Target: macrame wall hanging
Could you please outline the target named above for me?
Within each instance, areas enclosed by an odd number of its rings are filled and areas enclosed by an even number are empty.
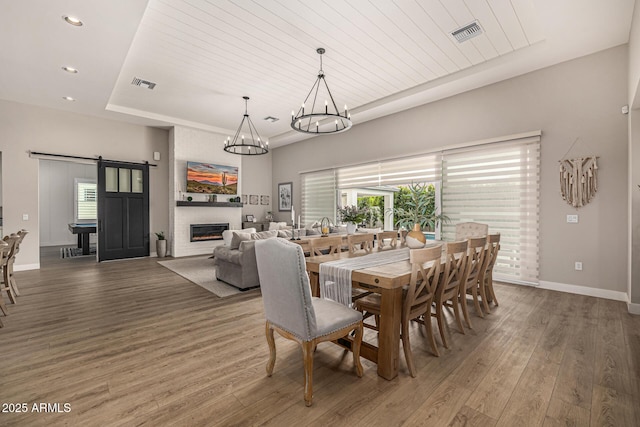
[[[598,169],[596,156],[560,160],[560,185],[562,198],[569,204],[574,207],[578,208],[587,204],[594,198],[597,191],[597,171]]]

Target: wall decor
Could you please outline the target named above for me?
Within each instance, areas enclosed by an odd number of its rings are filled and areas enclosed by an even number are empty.
[[[247,204],[247,195],[242,195],[242,199],[241,199],[243,204]]]
[[[278,205],[279,211],[291,211],[292,207],[292,182],[285,183],[278,183]]]
[[[254,222],[254,217],[255,219],[254,215],[252,215],[248,214],[247,216],[246,214],[246,222]]]
[[[257,205],[258,203],[258,195],[250,195],[249,199],[249,203],[252,205]]]
[[[587,204],[594,198],[597,191],[597,171],[598,169],[596,156],[592,156],[573,159],[561,160],[559,169],[560,177],[560,186],[562,198],[569,204],[574,207],[578,208]]]
[[[233,195],[237,194],[238,182],[238,167],[188,161],[187,164],[187,174],[186,178],[187,182],[186,191],[188,193],[223,194]]]
[[[269,205],[269,196],[267,195],[261,195],[260,198],[260,204],[263,205]]]

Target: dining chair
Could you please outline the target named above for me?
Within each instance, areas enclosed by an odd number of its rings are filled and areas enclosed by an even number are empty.
[[[374,234],[370,233],[365,234],[351,234],[347,236],[347,241],[350,254],[359,253],[371,253],[373,250],[374,238]]]
[[[342,236],[330,236],[328,237],[315,237],[309,240],[309,253],[311,257],[320,255],[338,253],[342,251]]]
[[[13,285],[12,287],[13,271],[13,266],[17,244],[20,238],[17,234],[12,234],[3,238],[4,242],[8,244],[8,249],[3,252],[1,261],[0,262],[0,266],[2,269],[2,276],[0,284],[0,292],[5,290],[11,303],[16,304],[16,295]]]
[[[465,279],[460,288],[460,300],[465,321],[468,327],[472,330],[472,327],[468,311],[466,297],[467,293],[471,293],[477,314],[484,319],[484,315],[480,306],[478,295],[478,282],[486,266],[484,262],[485,249],[487,241],[486,235],[485,237],[471,238],[468,239],[468,249],[467,270],[465,274]]]
[[[446,324],[444,316],[444,306],[450,306],[453,308],[456,321],[461,334],[465,334],[461,318],[459,293],[461,284],[465,282],[465,278],[467,263],[467,255],[468,241],[464,240],[462,241],[450,242],[446,243],[445,250],[445,263],[437,287],[434,300],[435,312],[431,315],[436,317],[441,339],[444,347],[448,349],[449,345],[446,337],[445,330]]]
[[[307,406],[312,405],[313,355],[318,343],[343,338],[350,340],[357,376],[362,378],[363,370],[360,360],[360,353],[363,331],[362,313],[331,300],[312,297],[309,280],[306,270],[304,255],[300,246],[281,238],[273,238],[256,241],[255,246],[256,258],[266,320],[265,331],[270,354],[266,369],[268,377],[272,375],[276,359],[276,350],[274,336],[275,330],[283,337],[297,342],[301,345],[304,365],[304,399]],[[355,335],[350,335],[353,330]]]
[[[377,250],[383,250],[394,249],[398,247],[398,231],[385,231],[377,233],[376,239],[378,243]]]
[[[488,225],[480,223],[472,222],[465,222],[456,224],[455,229],[455,240],[457,241],[464,240],[469,238],[482,237],[488,235]]]
[[[409,325],[413,319],[421,319],[420,323],[425,326],[427,336],[434,356],[440,356],[436,345],[431,322],[431,309],[440,275],[442,248],[442,244],[427,248],[410,250],[411,276],[409,285],[403,291],[403,301],[401,321],[401,338],[407,366],[412,377],[417,376],[410,343]],[[377,316],[381,316],[381,303],[379,294],[375,294],[356,301],[356,308],[362,312],[370,313]]]
[[[478,290],[484,308],[487,313],[491,313],[489,302],[491,301],[497,306],[499,305],[495,293],[493,285],[493,270],[500,247],[500,233],[495,234],[491,234],[487,236],[487,243],[485,253],[485,267],[478,282]]]
[[[8,243],[3,240],[0,240],[0,261],[5,259],[5,255],[10,249],[10,247]],[[5,305],[1,290],[5,289],[4,288],[3,286],[1,289],[0,287],[0,311],[6,316],[8,316],[8,311],[6,305]],[[4,326],[1,320],[0,321],[0,327]],[[1,261],[0,262],[0,266],[2,265]]]
[[[400,243],[400,247],[406,247],[406,237],[408,233],[408,231],[406,230],[399,230]]]
[[[15,245],[15,249],[10,264],[10,268],[9,272],[10,278],[10,285],[16,296],[20,296],[19,288],[18,288],[16,279],[13,273],[13,267],[16,256],[19,253],[21,244],[24,239],[29,232],[26,229],[22,229],[16,233],[19,238]]]

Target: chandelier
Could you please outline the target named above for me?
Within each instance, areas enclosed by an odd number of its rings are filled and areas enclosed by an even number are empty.
[[[320,69],[316,81],[301,106],[297,113],[292,111],[291,127],[295,130],[299,132],[311,134],[327,134],[344,132],[352,126],[351,119],[346,104],[343,111],[339,111],[325,79],[325,75],[322,66],[322,56],[325,52],[325,48],[318,48],[317,52],[320,56]],[[324,106],[318,98],[319,92],[322,89],[321,95],[325,95]]]
[[[250,98],[247,96],[243,96],[245,103],[245,113],[239,127],[234,136],[232,141],[230,136],[225,141],[224,150],[233,154],[246,155],[260,155],[268,153],[268,141],[263,142],[249,116],[247,109],[247,103]],[[243,127],[245,124],[246,120],[246,139],[243,131]]]

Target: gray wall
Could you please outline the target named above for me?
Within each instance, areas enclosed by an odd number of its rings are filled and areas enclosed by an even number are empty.
[[[350,131],[338,135],[319,137],[273,150],[273,195],[278,182],[294,181],[294,208],[300,211],[300,185],[299,172],[400,156],[473,141],[542,129],[540,207],[540,281],[604,289],[618,294],[627,292],[627,261],[623,255],[627,250],[627,119],[619,110],[627,101],[628,46],[624,45],[386,117],[354,126]],[[577,138],[577,142],[567,156],[571,158],[586,155],[599,155],[599,190],[593,202],[577,211],[564,202],[559,195],[558,164]],[[579,214],[579,224],[566,224],[566,214]],[[580,272],[574,270],[574,261],[582,261],[584,270]]]
[[[31,231],[21,247],[20,255],[16,260],[16,268],[39,268],[39,190],[38,186],[39,160],[29,157],[28,150],[92,157],[100,155],[108,159],[139,162],[147,160],[160,166],[150,168],[150,230],[168,229],[168,132],[164,130],[103,119],[0,100],[0,150],[3,156],[3,176],[2,185],[4,222],[3,233],[25,228]],[[162,160],[156,163],[152,160],[154,151],[161,152]],[[27,214],[30,218],[23,222],[22,215]]]

